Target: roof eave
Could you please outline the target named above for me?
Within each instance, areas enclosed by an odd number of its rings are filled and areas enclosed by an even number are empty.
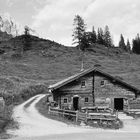
[[[96,68],[91,68],[93,69],[89,69],[80,73],[74,77],[71,77],[73,78],[66,80],[65,78],[66,81],[63,82],[55,86],[53,86],[53,85],[48,88],[51,89],[53,91],[60,88],[61,87],[79,78],[80,77],[85,75],[91,72],[98,72],[112,79],[113,79],[118,82],[125,85],[126,86],[130,88],[137,93],[139,93],[140,95],[140,90],[133,86],[123,81],[118,79],[111,75],[109,75],[109,74],[102,71]]]

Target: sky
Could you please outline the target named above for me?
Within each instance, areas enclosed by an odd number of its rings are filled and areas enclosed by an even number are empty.
[[[115,44],[116,45],[118,44],[121,32],[127,41],[128,37],[130,40],[136,36],[136,34],[140,32],[140,0],[0,0],[0,14],[5,14],[9,15],[17,22],[23,27],[27,25],[33,29],[38,33],[40,37],[53,40],[65,45],[71,46],[72,44],[73,21],[75,15],[79,14],[84,20],[87,26],[87,31],[91,31],[93,26],[94,26],[96,30],[99,26],[103,28],[108,25]]]

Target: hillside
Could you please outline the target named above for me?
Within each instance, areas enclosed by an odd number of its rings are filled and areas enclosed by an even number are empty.
[[[24,44],[22,44],[23,36],[19,36],[8,41],[0,44],[0,47],[4,49],[4,45],[10,46],[8,51],[7,49],[5,54],[0,55],[0,90],[6,94],[18,94],[22,92],[22,91],[30,86],[37,85],[43,85],[47,87],[48,85],[65,78],[74,74],[80,71],[81,62],[80,58],[80,54],[77,48],[71,47],[66,47],[62,45],[49,40],[40,39],[40,38],[32,36],[31,39],[31,49],[23,53],[22,57],[16,58],[16,51],[13,42],[16,42],[16,46],[20,47]],[[85,69],[90,68],[95,66],[93,65],[99,66],[103,70],[115,76],[119,76],[125,81],[139,88],[140,86],[140,56],[138,55],[125,53],[117,48],[115,49],[109,49],[109,51],[106,47],[96,44],[92,45],[85,53],[85,60],[84,65]]]

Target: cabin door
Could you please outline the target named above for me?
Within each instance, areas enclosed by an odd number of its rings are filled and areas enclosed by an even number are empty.
[[[119,111],[123,111],[124,107],[124,105],[123,98],[115,98],[114,101],[114,109],[115,109]]]
[[[79,97],[73,97],[73,108],[74,110],[78,110],[79,108]]]

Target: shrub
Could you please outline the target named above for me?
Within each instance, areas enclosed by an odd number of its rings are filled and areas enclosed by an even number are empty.
[[[5,99],[5,104],[8,105],[14,104],[18,104],[29,99],[29,98],[38,94],[43,94],[47,93],[48,89],[47,90],[47,86],[43,85],[32,85],[24,89],[18,94],[9,94],[11,93],[7,94],[9,93],[3,95],[4,101]]]
[[[21,94],[21,98],[24,100],[26,100],[33,96],[37,95],[38,94],[43,94],[47,92],[48,91],[46,86],[44,85],[32,85],[27,88],[22,90],[20,96]]]

